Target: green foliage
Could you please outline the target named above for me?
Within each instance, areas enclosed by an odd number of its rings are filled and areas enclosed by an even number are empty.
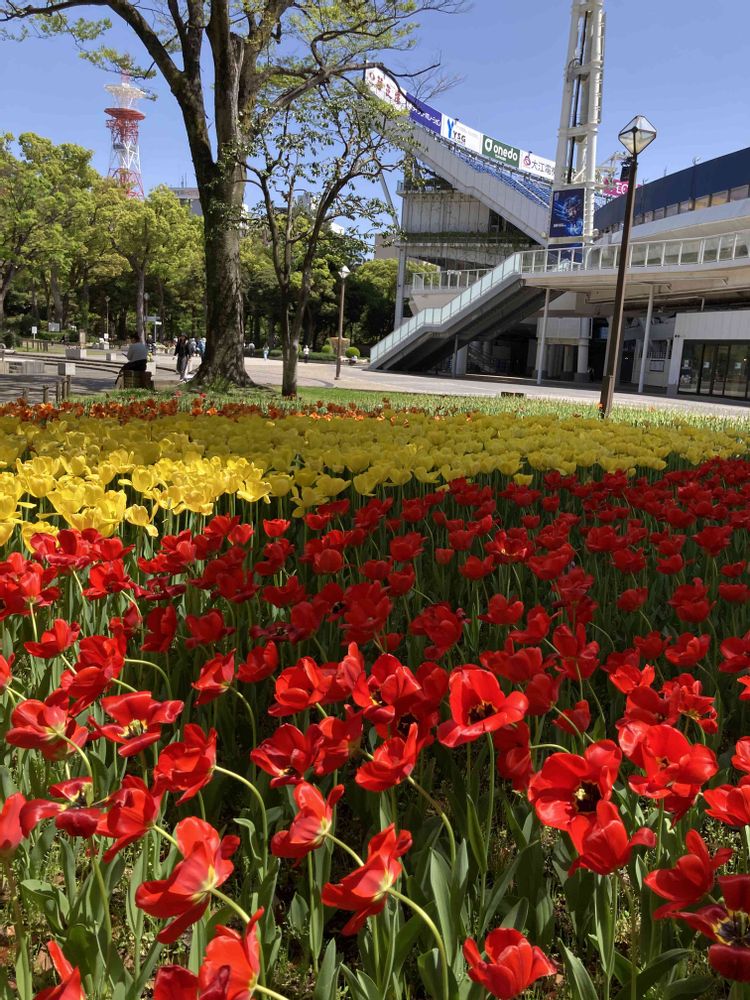
[[[351,346],[346,349],[345,354],[347,358],[358,358],[362,355],[360,351],[357,347]]]

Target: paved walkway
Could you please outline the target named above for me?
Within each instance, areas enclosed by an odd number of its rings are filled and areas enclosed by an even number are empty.
[[[458,378],[371,371],[363,364],[342,366],[340,381],[335,381],[335,365],[326,363],[301,361],[298,367],[299,386],[375,391],[385,397],[395,392],[455,396],[495,397],[504,392],[520,393],[529,398],[545,398],[592,404],[599,402],[600,386],[548,382],[539,387],[532,379],[504,378],[496,376],[469,376]],[[638,395],[634,390],[615,393],[615,404],[661,409],[670,411],[703,413],[745,420],[750,419],[750,403],[714,403],[695,397],[668,398],[662,393]],[[25,389],[30,402],[42,402],[42,385],[49,385],[48,398],[54,403],[54,383],[57,377],[56,363],[61,357],[51,354],[29,354],[24,352],[18,356],[39,358],[47,364],[45,375],[28,376],[0,375],[0,402],[14,401]],[[119,365],[103,361],[103,354],[90,350],[87,362],[76,362],[76,374],[72,377],[71,390],[72,395],[96,395],[112,391]],[[277,388],[281,385],[282,360],[254,358],[245,361],[246,372],[259,384]],[[167,354],[157,357],[156,385],[159,389],[178,385],[174,359]]]
[[[371,390],[386,395],[397,392],[460,396],[495,397],[504,392],[518,392],[529,398],[542,398],[597,404],[600,398],[600,385],[547,382],[538,387],[532,379],[509,378],[505,379],[495,376],[469,376],[457,378],[383,372],[368,369],[364,364],[355,366],[342,365],[340,381],[335,381],[335,366],[324,363],[301,362],[298,367],[298,385],[327,389],[336,387],[353,390]],[[750,405],[742,402],[735,404],[711,403],[699,398],[687,397],[668,398],[662,393],[642,394],[632,391],[617,391],[614,398],[615,404],[713,414],[750,420]],[[257,383],[273,387],[281,386],[282,361],[271,359],[266,361],[262,359],[246,359],[246,370]]]

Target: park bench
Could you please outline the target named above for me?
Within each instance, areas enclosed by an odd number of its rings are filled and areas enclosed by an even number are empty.
[[[153,390],[154,386],[152,373],[149,371],[143,371],[125,370],[120,373],[116,383],[115,388],[130,389],[138,389],[143,388]]]

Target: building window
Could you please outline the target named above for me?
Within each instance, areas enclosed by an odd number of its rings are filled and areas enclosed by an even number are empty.
[[[679,204],[672,204],[667,207],[666,212],[666,217],[671,217],[677,215],[679,212]]]
[[[669,356],[669,347],[672,341],[666,340],[654,340],[649,344],[648,357],[649,359],[660,360],[666,360]]]
[[[644,221],[645,223],[649,223],[654,220],[654,215],[653,211],[648,211],[644,213]]]
[[[695,211],[704,208],[709,207],[710,201],[710,196],[707,195],[700,198],[696,198],[694,204]]]
[[[729,201],[729,192],[725,190],[725,191],[713,193],[711,197],[711,206],[722,205]]]
[[[750,194],[750,185],[743,185],[730,190],[730,200],[733,201],[741,200],[747,198]]]
[[[665,216],[665,208],[660,208],[653,211],[653,220],[656,221],[663,219]]]
[[[692,199],[680,203],[679,212],[682,213],[689,212],[693,210],[693,203]]]

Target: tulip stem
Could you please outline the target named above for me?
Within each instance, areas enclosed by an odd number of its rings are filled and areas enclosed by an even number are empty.
[[[13,912],[17,953],[20,954],[22,948],[26,948],[26,930],[24,924],[23,916],[19,902],[19,891],[15,879],[10,858],[2,858],[2,867],[4,871],[8,885],[9,896]]]
[[[149,666],[158,672],[164,680],[169,698],[173,698],[171,684],[168,676],[161,666],[151,661],[133,658],[125,658],[124,663],[143,665]]]
[[[394,888],[388,889],[389,894],[402,902],[414,911],[423,921],[434,936],[440,957],[443,999],[449,1000],[450,993],[449,988],[447,955],[443,939],[435,924],[426,912],[417,904]]]
[[[251,918],[250,917],[243,908],[229,897],[216,888],[212,888],[209,892],[213,895],[236,913],[246,924],[250,923]]]
[[[158,833],[162,837],[167,840],[175,847],[180,851],[179,845],[174,837],[165,830],[159,826],[153,823],[152,829]]]
[[[528,750],[547,749],[552,749],[569,755],[570,751],[558,744],[550,743],[539,743],[541,744],[530,745]]]
[[[257,730],[255,716],[252,707],[242,693],[236,688],[230,685],[228,688],[244,705],[248,714],[250,723],[252,747],[255,748],[257,744]]]
[[[363,867],[364,863],[360,857],[351,847],[331,833],[327,831],[324,835],[326,838],[349,854],[359,867]]]
[[[260,994],[273,998],[276,1000],[287,1000],[287,998],[273,990],[263,986],[256,984],[253,988],[254,991]]]
[[[435,799],[416,781],[409,775],[406,780],[413,787],[430,803],[438,815],[445,829],[449,839],[451,867],[455,867],[456,857],[456,844],[454,832],[451,824],[447,816]]]
[[[639,956],[638,926],[634,895],[629,884],[628,879],[620,874],[620,882],[628,903],[630,927],[630,959],[631,967],[630,996],[631,1000],[638,1000],[637,983]],[[616,886],[612,889],[616,894]]]
[[[83,761],[88,777],[91,778],[93,787],[93,772],[89,761],[86,755],[80,747],[71,739],[61,734],[61,737],[78,755]]]
[[[260,806],[261,810],[263,833],[263,849],[267,854],[268,844],[268,830],[267,815],[264,801],[258,789],[247,779],[243,776],[233,771],[214,765],[214,771],[233,778],[247,787],[255,797]]]

